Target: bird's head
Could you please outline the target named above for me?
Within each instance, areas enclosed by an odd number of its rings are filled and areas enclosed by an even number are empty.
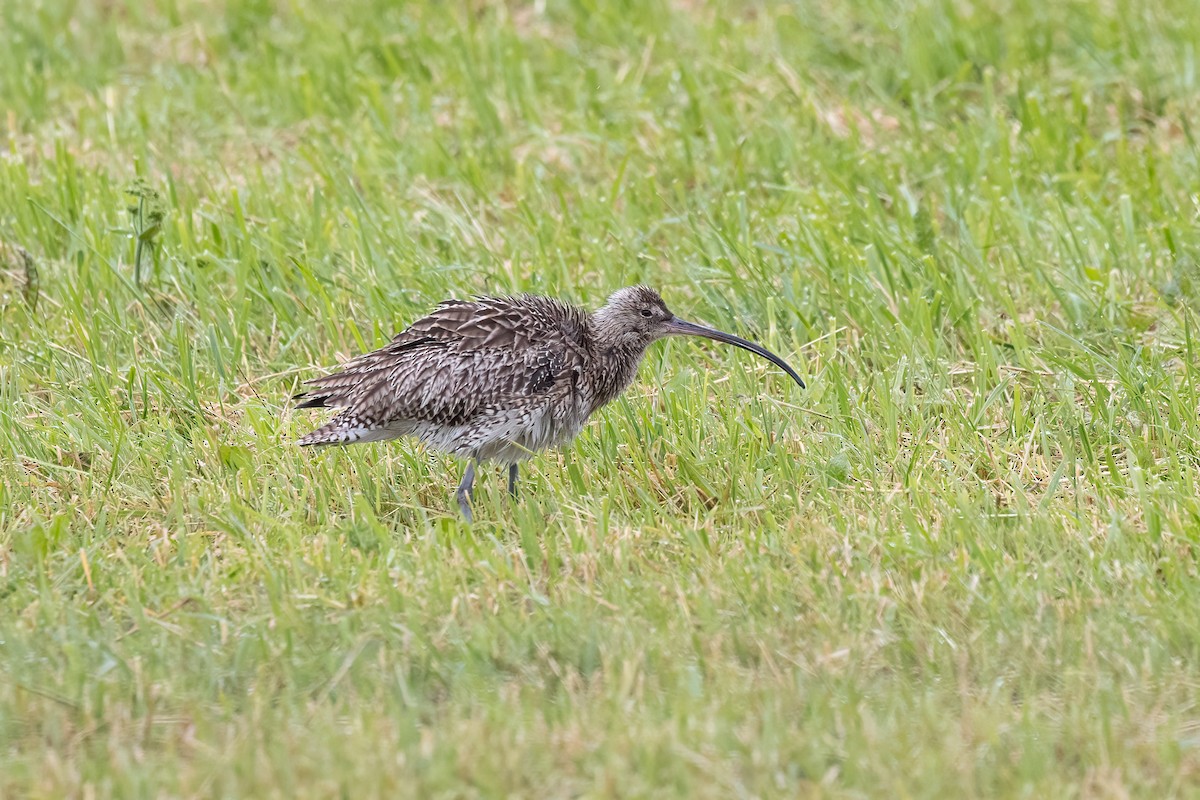
[[[605,305],[595,313],[594,318],[598,330],[610,346],[643,350],[654,341],[670,335],[698,336],[731,344],[761,356],[780,367],[803,388],[805,384],[795,371],[777,355],[754,343],[728,333],[680,319],[673,314],[656,291],[646,286],[634,286],[620,289],[612,294]]]
[[[598,325],[612,344],[618,346],[644,347],[668,334],[666,328],[674,316],[656,291],[646,286],[633,286],[620,289],[612,294],[605,305],[595,313],[595,317]]]

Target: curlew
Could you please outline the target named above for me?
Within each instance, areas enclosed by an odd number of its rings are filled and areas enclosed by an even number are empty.
[[[570,443],[594,412],[619,396],[633,380],[648,345],[669,335],[699,336],[731,344],[760,355],[781,368],[803,388],[805,383],[783,359],[751,341],[675,317],[655,290],[641,285],[618,290],[594,313],[552,298],[530,295],[443,301],[432,313],[412,324],[384,347],[351,360],[337,372],[306,382],[313,388],[296,396],[300,408],[334,408],[339,413],[328,423],[298,440],[301,446],[350,444],[412,436],[434,449],[467,459],[468,463],[455,497],[469,523],[476,466],[492,460],[508,466],[508,490],[516,497],[519,463],[538,451]]]

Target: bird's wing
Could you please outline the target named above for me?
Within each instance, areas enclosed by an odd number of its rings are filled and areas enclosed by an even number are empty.
[[[422,421],[447,426],[464,425],[485,410],[518,403],[535,404],[539,397],[549,399],[555,387],[574,380],[584,362],[585,312],[548,298],[526,296],[517,298],[480,297],[470,301],[452,300],[443,302],[431,314],[413,323],[384,347],[348,362],[340,371],[307,382],[315,388],[302,395],[300,407],[336,407],[358,427],[382,427],[397,421]]]

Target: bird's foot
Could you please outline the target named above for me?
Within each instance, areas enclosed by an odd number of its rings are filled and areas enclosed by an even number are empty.
[[[470,493],[459,491],[456,495],[460,510],[467,523],[469,524],[473,523],[473,517],[471,507],[471,498]]]
[[[519,472],[518,465],[515,463],[509,466],[508,491],[511,497],[515,499],[518,495],[518,490],[517,485]]]
[[[473,499],[473,485],[475,474],[475,465],[472,461],[468,466],[464,473],[462,480],[456,492],[456,498],[458,502],[460,510],[469,525],[473,521],[471,506]]]

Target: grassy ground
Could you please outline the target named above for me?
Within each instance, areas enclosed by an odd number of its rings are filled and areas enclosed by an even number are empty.
[[[297,0],[40,1],[0,4],[0,581],[0,796],[1186,797],[1200,795],[1200,416],[1200,314],[1200,15],[1193,0],[688,2],[427,3]],[[788,357],[810,381],[807,393],[745,352],[672,340],[651,350],[634,390],[602,413],[568,451],[531,462],[521,502],[508,503],[499,469],[484,472],[475,527],[459,522],[450,496],[461,466],[405,443],[312,454],[290,444],[323,418],[287,408],[298,381],[376,344],[446,295],[537,290],[595,305],[618,285],[651,282],[678,313],[751,336]]]

